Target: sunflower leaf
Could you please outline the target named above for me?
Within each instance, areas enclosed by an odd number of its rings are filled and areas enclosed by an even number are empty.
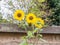
[[[29,38],[32,37],[33,37],[33,33],[30,31],[29,30],[27,34]]]
[[[18,45],[27,45],[29,44],[25,41],[23,41],[23,42]]]

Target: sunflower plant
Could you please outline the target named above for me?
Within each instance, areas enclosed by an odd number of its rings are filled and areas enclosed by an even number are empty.
[[[27,36],[25,36],[23,37],[24,41],[19,45],[28,45],[27,40],[31,38],[35,37],[34,34],[39,31],[41,31],[40,28],[41,30],[44,26],[44,20],[43,19],[36,16],[35,14],[31,13],[25,14],[23,10],[16,10],[13,15],[13,19],[19,21],[19,25],[18,23],[19,27],[26,29],[24,30],[27,30]]]
[[[13,18],[18,21],[19,21],[19,25],[22,25],[20,27],[24,25],[26,26],[26,31],[29,25],[29,27],[39,28],[42,28],[44,25],[44,20],[43,19],[38,17],[34,14],[32,13],[28,13],[26,16],[23,10],[16,10],[13,15]],[[41,26],[40,27],[40,25],[41,25]]]

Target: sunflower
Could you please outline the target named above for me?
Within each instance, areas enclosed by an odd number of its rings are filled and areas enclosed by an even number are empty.
[[[24,12],[21,10],[16,10],[14,13],[13,18],[20,21],[23,20],[24,16]]]
[[[42,18],[37,18],[37,23],[36,21],[35,26],[38,28],[42,28],[44,25],[44,20],[40,19]]]
[[[29,23],[34,24],[36,21],[36,16],[34,14],[30,13],[29,13],[26,18],[27,23]]]

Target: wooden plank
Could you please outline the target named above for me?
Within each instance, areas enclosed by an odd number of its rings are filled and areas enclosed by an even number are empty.
[[[60,34],[60,26],[51,26],[44,28],[42,32],[43,33],[44,33],[47,34],[45,33],[52,34]]]
[[[51,34],[53,35],[47,34],[48,35],[44,34],[42,39],[41,39],[34,37],[36,38],[32,38],[28,40],[27,40],[29,44],[40,45],[60,45],[60,35],[55,35]],[[0,45],[19,45],[20,43],[21,41],[22,43],[22,38],[20,37],[25,36],[27,35],[25,34],[21,34],[23,33],[19,34],[21,33],[0,33]]]
[[[14,24],[0,24],[0,32],[18,32],[22,33],[26,32],[26,30],[19,28],[18,25]]]
[[[15,32],[26,33],[27,31],[20,28],[15,24],[0,24],[0,32]],[[50,27],[51,26],[44,28],[41,33],[50,34],[60,34],[60,26]],[[39,31],[39,33],[40,33],[40,32]]]

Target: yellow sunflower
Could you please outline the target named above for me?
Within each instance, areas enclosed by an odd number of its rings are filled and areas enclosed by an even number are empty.
[[[13,18],[20,21],[23,20],[24,16],[24,12],[21,10],[16,10],[14,13]]]
[[[44,20],[40,19],[42,18],[37,18],[37,23],[36,21],[35,26],[38,28],[42,28],[44,25]]]
[[[26,20],[28,24],[29,23],[34,24],[36,21],[36,16],[34,14],[30,13],[26,16]]]

